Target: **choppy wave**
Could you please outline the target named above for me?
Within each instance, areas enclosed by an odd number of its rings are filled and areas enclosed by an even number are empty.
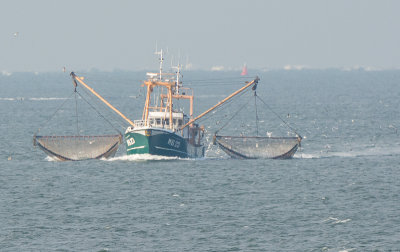
[[[21,101],[25,100],[36,101],[45,101],[62,100],[66,100],[70,98],[60,97],[33,97],[29,98],[21,97],[2,97],[4,98],[0,98],[0,101]]]
[[[358,150],[344,151],[343,152],[339,151],[338,152],[330,151],[329,152],[323,151],[311,153],[303,152],[297,152],[294,156],[294,158],[315,159],[322,158],[339,157],[350,158],[354,157],[373,156],[385,156],[400,155],[400,148],[398,147],[388,148],[390,147],[377,147],[373,148],[370,148],[362,150]]]
[[[325,222],[333,224],[341,224],[346,223],[352,220],[350,219],[344,219],[342,220],[334,217],[330,217],[323,221],[324,222]]]
[[[45,101],[60,100],[66,100],[70,98],[54,97],[40,97],[38,98],[28,98],[28,100],[35,101]]]
[[[13,101],[17,99],[18,98],[0,98],[0,101]]]

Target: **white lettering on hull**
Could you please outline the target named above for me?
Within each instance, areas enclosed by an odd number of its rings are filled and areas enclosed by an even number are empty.
[[[133,137],[130,138],[126,140],[127,144],[127,146],[131,146],[131,145],[135,144],[135,141]]]
[[[175,148],[179,148],[181,143],[180,142],[180,141],[173,139],[169,138],[168,142],[168,146],[169,144],[170,146]]]

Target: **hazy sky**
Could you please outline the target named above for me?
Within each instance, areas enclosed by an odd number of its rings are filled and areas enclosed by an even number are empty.
[[[210,69],[214,66],[223,66],[227,68],[239,68],[246,62],[249,68],[281,68],[287,65],[300,65],[315,68],[366,66],[381,68],[400,68],[400,1],[394,0],[261,0],[211,0],[183,1],[169,0],[159,1],[143,0],[137,1],[105,0],[0,0],[0,71],[60,71],[64,65],[69,70],[86,70],[96,68],[102,70],[122,69],[127,70],[156,69],[158,64],[154,53],[156,45],[169,50],[169,56],[174,55],[175,61],[180,54],[181,63],[191,63],[194,69]]]

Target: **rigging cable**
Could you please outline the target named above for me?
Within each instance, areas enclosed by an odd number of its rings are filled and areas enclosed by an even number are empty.
[[[39,133],[40,129],[46,125],[49,121],[53,119],[53,118],[65,104],[71,97],[71,96],[75,94],[73,93],[75,92],[71,93],[71,95],[67,98],[65,100],[56,110],[50,117],[43,125],[42,127],[39,127],[35,134],[36,137],[37,133]]]
[[[259,132],[258,121],[259,121],[257,107],[257,95],[255,90],[254,92],[254,98],[255,106],[256,122],[256,136],[259,136]]]
[[[275,116],[277,116],[286,126],[300,137],[300,139],[302,139],[301,135],[293,128],[284,120],[266,103],[258,96],[256,96],[271,112],[275,114]]]
[[[114,129],[119,133],[121,134],[121,133],[118,129],[114,127],[114,125],[101,114],[98,110],[83,97],[80,93],[76,91],[76,92],[90,107],[97,112],[97,114],[101,117]]]
[[[198,123],[203,122],[201,121],[207,120],[217,115],[216,112],[219,112],[224,110],[229,107],[227,106],[234,101],[239,99],[242,95],[246,94],[251,90],[249,89],[246,90],[239,94],[235,97],[222,104],[216,108],[214,112],[209,114],[209,115],[204,117],[203,119],[199,120],[198,119]]]
[[[250,100],[247,103],[242,106],[241,107],[226,123],[213,134],[216,135],[216,134],[230,123],[234,117],[236,117],[238,113],[242,110],[249,104]]]
[[[76,86],[74,91],[75,97],[75,109],[76,123],[76,127],[78,137],[79,135],[79,128],[78,113],[78,108],[77,99],[77,95],[76,95],[77,93]]]
[[[105,103],[99,101],[99,99],[94,97],[90,92],[85,89],[82,89],[89,98],[100,107],[102,107],[108,110],[110,109],[104,104]],[[94,106],[87,101],[79,94],[92,108],[93,109],[106,121],[115,129],[119,132],[121,132],[118,130],[106,119],[105,118]],[[121,123],[117,121],[116,122],[121,128],[125,129],[127,127]],[[119,120],[122,120],[121,117],[118,117]]]

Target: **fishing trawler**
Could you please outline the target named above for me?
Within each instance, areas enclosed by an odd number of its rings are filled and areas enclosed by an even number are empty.
[[[204,156],[205,148],[202,143],[202,139],[204,135],[204,127],[194,123],[188,123],[193,119],[194,101],[193,90],[183,87],[182,82],[181,67],[178,63],[175,73],[163,73],[163,50],[157,53],[160,55],[160,69],[159,73],[147,73],[148,78],[143,84],[146,88],[146,99],[141,120],[135,120],[134,125],[127,128],[125,135],[126,150],[128,155],[137,154],[148,154],[164,156],[175,156],[183,158],[198,158]],[[189,115],[185,114],[185,107],[176,107],[178,100],[185,100],[189,102]],[[152,99],[154,93],[159,95]]]
[[[123,114],[83,81],[84,77],[79,77],[74,72],[70,73],[77,93],[78,82],[125,120],[129,125],[125,131],[124,138],[127,155],[148,154],[162,156],[186,158],[199,158],[204,157],[205,147],[202,141],[204,136],[204,126],[197,125],[196,121],[217,108],[233,97],[250,87],[255,86],[258,82],[258,78],[250,82],[246,82],[244,86],[195,118],[193,118],[194,106],[194,97],[193,90],[182,85],[181,65],[174,67],[176,73],[163,73],[163,54],[162,50],[156,53],[160,56],[160,68],[158,73],[147,73],[148,79],[142,83],[146,90],[146,98],[141,119],[132,121]],[[59,160],[81,160],[113,156],[122,140],[119,136],[114,142],[114,136],[71,136],[39,136],[35,134],[34,143],[50,156],[54,156]],[[79,146],[89,146],[92,148],[77,148],[77,142],[69,139],[79,139]],[[110,144],[101,142],[103,138],[111,139]],[[188,106],[177,106],[184,103]]]
[[[195,118],[193,118],[194,104],[194,95],[192,89],[184,87],[182,83],[181,67],[178,65],[175,73],[163,73],[163,54],[162,50],[156,53],[160,55],[160,67],[158,73],[147,73],[148,79],[142,83],[146,89],[146,98],[141,119],[132,121],[115,108],[83,82],[82,78],[77,76],[73,72],[71,75],[76,83],[76,80],[92,92],[107,105],[127,121],[131,125],[126,129],[124,137],[127,155],[143,154],[147,154],[163,156],[187,158],[199,158],[204,157],[205,151],[205,147],[202,141],[204,134],[204,126],[200,126],[195,122],[220,106],[241,92],[257,84],[259,79],[248,82],[241,88]],[[177,107],[178,100],[185,100],[189,105],[189,114],[187,115],[184,107]]]

